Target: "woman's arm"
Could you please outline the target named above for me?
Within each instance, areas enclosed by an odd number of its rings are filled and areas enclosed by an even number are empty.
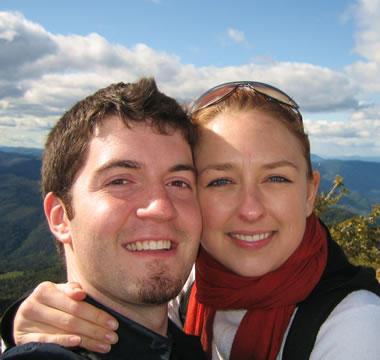
[[[30,342],[45,342],[55,343],[67,347],[80,346],[91,351],[102,353],[107,353],[112,345],[118,341],[116,330],[118,326],[117,320],[107,313],[83,301],[86,295],[78,283],[55,284],[50,282],[43,282],[35,288],[33,292],[23,301],[17,310],[17,306],[5,314],[8,324],[2,324],[2,337],[9,340],[6,346],[12,346],[12,337],[16,345],[20,345]],[[188,288],[195,281],[194,268],[181,293],[169,303],[169,315],[178,326],[182,327],[179,312],[181,302]]]
[[[117,343],[117,335],[113,330],[117,329],[118,325],[117,321],[109,314],[83,301],[86,296],[79,284],[75,283],[59,284],[59,285],[49,282],[44,282],[37,286],[30,296],[23,301],[18,310],[14,319],[14,323],[13,336],[16,344],[18,345],[33,341],[40,342],[52,342],[67,347],[80,346],[89,350],[104,353],[109,352],[111,344]]]

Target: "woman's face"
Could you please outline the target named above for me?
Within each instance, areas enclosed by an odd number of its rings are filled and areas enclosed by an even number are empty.
[[[218,115],[202,129],[200,142],[195,152],[196,164],[199,172],[198,193],[203,219],[203,228],[202,241],[203,247],[221,263],[234,272],[243,276],[260,276],[275,270],[283,264],[295,250],[302,240],[306,224],[306,217],[311,214],[319,182],[319,174],[315,172],[312,181],[307,176],[307,164],[298,139],[278,120],[271,115],[262,112],[252,111],[229,112]]]

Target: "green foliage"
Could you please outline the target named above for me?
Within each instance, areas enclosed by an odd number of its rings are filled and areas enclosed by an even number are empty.
[[[355,216],[359,215],[358,214],[344,208],[340,207],[328,207],[324,212],[320,214],[320,217],[325,223],[331,225],[329,226],[335,225]]]
[[[42,203],[42,199],[40,191],[40,177],[41,159],[23,155],[8,154],[0,152],[0,274],[0,316],[4,309],[19,297],[42,281],[47,280],[59,282],[65,278],[65,272],[57,254],[52,236],[46,224]]]
[[[334,239],[341,245],[352,262],[356,264],[361,264],[374,267],[375,269],[380,267],[380,227],[376,225],[376,220],[380,219],[380,205],[374,205],[371,212],[368,216],[356,216],[332,227],[331,229],[331,233]]]
[[[333,224],[328,223],[331,234],[334,240],[341,246],[352,263],[359,265],[363,265],[370,266],[376,269],[380,267],[380,205],[373,205],[372,210],[367,216],[357,215]],[[316,214],[322,218],[324,214],[333,208],[344,195],[348,193],[348,190],[344,188],[343,177],[336,175],[331,191],[327,195],[322,191],[316,200],[315,209]]]
[[[323,213],[327,211],[327,209],[336,204],[342,197],[344,195],[348,193],[348,190],[344,188],[344,183],[343,182],[343,178],[336,174],[336,178],[333,182],[334,186],[331,189],[327,195],[323,191],[317,196],[314,209],[315,213],[319,216]],[[336,190],[343,187],[343,189],[339,189],[338,195]]]
[[[4,274],[0,274],[0,280],[3,279],[17,278],[18,277],[23,275],[25,273],[21,271],[14,271]]]
[[[48,280],[58,283],[65,281],[66,278],[64,266],[59,263],[54,266],[40,271],[33,271],[24,273],[12,272],[0,275],[0,317],[6,308],[29,290],[37,286],[40,282]]]

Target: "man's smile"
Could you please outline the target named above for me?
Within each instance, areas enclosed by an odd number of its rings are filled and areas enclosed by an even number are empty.
[[[133,243],[129,243],[125,245],[125,248],[130,251],[134,251],[153,250],[167,250],[171,249],[173,243],[169,240],[146,240],[144,241],[137,241]]]

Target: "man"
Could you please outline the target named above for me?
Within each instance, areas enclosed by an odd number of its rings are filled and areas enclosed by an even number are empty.
[[[81,101],[64,114],[49,134],[44,153],[42,171],[42,191],[44,198],[44,209],[50,228],[56,239],[58,248],[65,258],[68,280],[79,282],[88,296],[87,301],[113,315],[119,321],[118,342],[107,355],[92,353],[82,348],[67,349],[53,344],[31,343],[13,348],[2,355],[1,359],[80,359],[84,358],[133,359],[200,359],[203,354],[197,338],[183,334],[167,317],[167,302],[178,294],[187,278],[196,256],[200,238],[201,222],[196,193],[196,182],[191,147],[195,138],[195,131],[180,106],[172,99],[159,92],[153,79],[143,79],[133,84],[114,84],[101,90]]]

